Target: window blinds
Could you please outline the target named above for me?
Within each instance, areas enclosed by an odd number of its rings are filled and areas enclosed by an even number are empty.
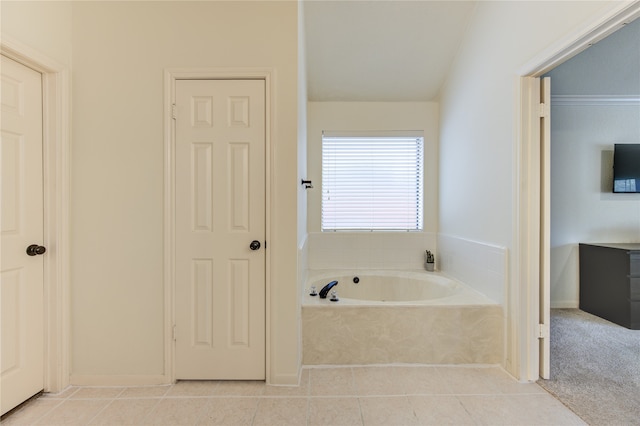
[[[323,136],[322,149],[322,231],[353,230],[396,230],[417,231],[423,229],[423,137],[353,137]]]

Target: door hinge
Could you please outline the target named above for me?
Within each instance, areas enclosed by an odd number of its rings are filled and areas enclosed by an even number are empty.
[[[548,338],[550,334],[550,329],[549,325],[545,324],[539,324],[538,327],[538,336],[536,336],[540,339]]]
[[[171,107],[171,111],[172,119],[175,120],[177,119],[177,108],[176,104],[173,104]]]
[[[177,340],[176,335],[176,325],[174,324],[172,328],[172,338],[174,342]]]
[[[540,103],[539,106],[539,117],[544,118],[542,117],[547,117],[550,115],[549,106],[545,103]]]

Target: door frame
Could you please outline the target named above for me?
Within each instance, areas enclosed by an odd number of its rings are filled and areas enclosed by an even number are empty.
[[[539,364],[540,356],[538,340],[538,325],[540,321],[540,230],[542,226],[540,215],[540,194],[537,188],[543,171],[540,156],[530,149],[531,141],[536,139],[539,132],[538,122],[532,118],[538,115],[539,106],[532,103],[532,77],[537,78],[624,26],[628,22],[640,17],[640,1],[615,4],[600,16],[550,47],[521,67],[517,72],[516,109],[516,142],[514,152],[514,204],[512,209],[514,216],[513,246],[516,251],[513,261],[510,280],[513,284],[509,289],[507,314],[507,358],[512,361],[505,366],[515,377],[525,381],[536,381],[540,378]]]
[[[70,369],[70,320],[69,241],[70,123],[70,84],[68,68],[30,47],[3,35],[0,45],[0,53],[5,56],[42,74],[43,114],[43,180],[44,234],[43,245],[48,248],[44,260],[44,392],[58,393],[69,385]]]
[[[164,378],[169,383],[175,382],[175,228],[175,123],[173,119],[173,106],[175,102],[175,80],[264,80],[265,86],[265,241],[270,241],[272,213],[271,193],[272,183],[272,143],[275,127],[273,119],[274,103],[275,71],[270,68],[173,68],[164,70],[164,225],[164,316],[165,320],[164,329],[165,349]],[[271,261],[270,250],[266,250],[265,257],[265,368],[266,382],[270,384],[271,378],[270,364],[272,311],[271,306]]]

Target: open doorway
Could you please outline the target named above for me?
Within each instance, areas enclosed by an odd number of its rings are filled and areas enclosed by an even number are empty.
[[[519,330],[522,334],[518,340],[526,341],[527,355],[523,370],[527,379],[536,381],[539,376],[540,355],[537,342],[540,336],[540,276],[541,266],[540,235],[544,233],[540,219],[541,199],[540,189],[541,169],[540,157],[538,148],[532,149],[533,144],[539,144],[539,120],[531,118],[539,117],[540,106],[535,96],[530,95],[536,90],[531,81],[539,78],[591,46],[632,22],[640,16],[640,2],[634,2],[621,8],[593,23],[592,27],[584,32],[566,40],[563,47],[545,52],[522,67],[520,75],[524,76],[520,82],[521,128],[516,167],[518,171],[519,190],[516,199],[518,212],[517,225],[519,230],[518,245],[519,257],[516,262],[516,272],[520,282],[520,291],[528,310],[525,322]]]
[[[603,23],[589,35],[578,40],[567,50],[529,74],[535,77],[550,76],[552,84],[552,101],[551,166],[548,173],[543,167],[539,156],[531,156],[525,170],[540,175],[540,180],[531,179],[529,188],[540,189],[540,195],[533,194],[528,200],[535,204],[529,209],[540,217],[541,200],[546,196],[550,199],[551,220],[547,224],[540,220],[529,222],[531,240],[524,250],[529,250],[530,269],[536,277],[530,281],[529,294],[533,312],[542,304],[537,283],[542,283],[545,257],[549,259],[551,308],[572,309],[553,317],[564,324],[573,321],[592,322],[595,328],[603,326],[597,318],[584,318],[577,309],[579,305],[578,242],[623,242],[640,239],[640,199],[637,195],[620,197],[612,193],[611,169],[613,144],[617,142],[639,142],[640,138],[640,59],[638,45],[638,3],[629,8]],[[635,401],[626,405],[632,409],[620,410],[621,401],[618,394],[601,389],[597,395],[569,390],[568,395],[582,394],[586,396],[582,406],[575,407],[559,393],[562,385],[550,391],[591,423],[603,423],[601,417],[588,417],[605,415],[607,395],[616,395],[616,403],[609,406],[625,413],[638,409],[637,391],[631,394]],[[578,374],[589,375],[589,362],[583,354],[567,364],[575,366]],[[544,353],[532,349],[533,359],[530,365],[531,378],[544,373],[536,368]],[[628,379],[632,386],[640,386],[640,379],[633,375],[608,374],[615,377],[617,386]],[[536,340],[537,325],[550,308],[545,307],[530,327],[531,341]],[[549,249],[533,250],[546,232],[551,236]],[[552,381],[554,376],[554,357],[566,357],[555,352],[553,344],[550,359]],[[551,183],[548,194],[538,183],[547,178]],[[551,339],[567,336],[551,328]],[[609,421],[622,423],[625,418],[609,417]],[[595,347],[607,345],[600,340],[593,342]],[[530,140],[530,134],[523,134],[523,140]],[[624,46],[632,41],[636,45]],[[590,388],[602,388],[601,384]],[[638,412],[630,414],[637,418]]]

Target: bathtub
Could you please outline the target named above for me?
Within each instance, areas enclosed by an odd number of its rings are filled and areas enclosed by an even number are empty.
[[[504,318],[502,306],[464,284],[440,274],[423,271],[347,271],[312,271],[307,279],[302,302],[303,364],[308,365],[353,365],[406,363],[429,364],[501,364],[503,360]],[[310,295],[312,285],[319,293],[324,285],[333,280],[339,281],[335,288],[339,300],[335,302]]]
[[[462,283],[437,273],[417,271],[369,270],[365,271],[325,271],[309,275],[307,283],[303,305],[311,305],[334,304],[342,306],[349,305],[388,305],[392,303],[400,305],[450,304],[493,304],[491,300]],[[310,295],[311,286],[315,286],[317,293],[329,282],[337,279],[338,285],[332,288],[337,292],[339,302],[331,302],[329,298],[325,299]]]

